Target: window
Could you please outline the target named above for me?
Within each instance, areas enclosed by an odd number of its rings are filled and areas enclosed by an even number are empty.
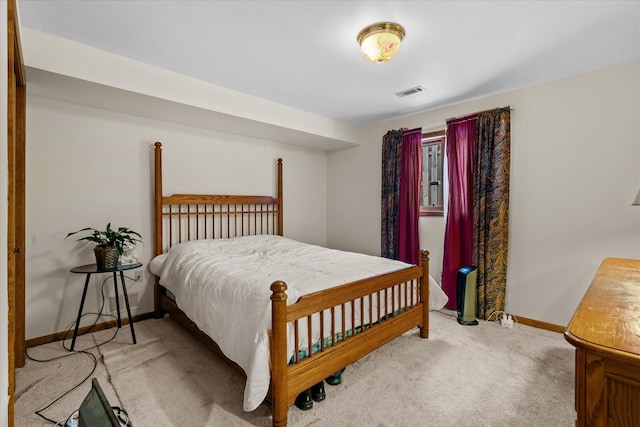
[[[421,199],[420,216],[444,216],[443,197],[443,170],[444,152],[445,130],[436,132],[426,133],[422,135],[422,178]]]

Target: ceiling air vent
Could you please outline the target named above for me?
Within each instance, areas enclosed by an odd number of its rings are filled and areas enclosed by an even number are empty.
[[[396,96],[401,97],[402,97],[410,95],[427,90],[423,87],[421,86],[417,86],[406,90],[395,93]]]

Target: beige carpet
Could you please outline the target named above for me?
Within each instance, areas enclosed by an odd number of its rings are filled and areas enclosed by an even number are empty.
[[[477,326],[460,326],[448,313],[432,312],[430,338],[422,341],[414,329],[347,368],[341,386],[326,386],[327,400],[315,404],[311,411],[301,411],[294,407],[289,408],[289,426],[454,426],[459,427],[474,426],[573,426],[575,418],[573,406],[574,389],[573,350],[560,334],[520,325],[510,330],[485,321]],[[122,328],[115,340],[94,351],[100,362],[95,374],[112,404],[127,410],[135,427],[188,426],[271,426],[270,410],[263,405],[250,414],[242,411],[243,382],[241,376],[221,361],[180,326],[168,318],[135,323],[138,345],[132,346],[128,329]],[[31,361],[17,371],[16,426],[51,426],[33,414],[91,371],[90,359],[84,354],[41,364]],[[44,412],[50,419],[63,420],[77,407],[91,385],[87,383]],[[43,357],[66,353],[59,342],[29,349],[29,355]],[[106,340],[112,332],[103,331],[83,338],[79,342],[85,345]]]

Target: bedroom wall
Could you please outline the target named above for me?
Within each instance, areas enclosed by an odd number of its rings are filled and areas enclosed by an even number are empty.
[[[421,127],[425,130],[443,129],[446,119],[509,104],[513,109],[511,117],[512,131],[509,267],[505,311],[529,318],[561,325],[567,324],[603,258],[607,257],[640,258],[640,207],[630,206],[640,184],[640,63],[634,63],[455,105],[364,128],[360,147],[330,153],[328,161],[328,246],[380,254],[380,154],[382,137],[389,129]],[[433,271],[442,264],[443,221],[423,217],[420,228],[422,246],[440,252],[432,258]]]
[[[27,105],[27,206],[26,335],[28,339],[66,330],[77,314],[85,276],[70,274],[70,267],[94,262],[92,244],[64,238],[68,232],[85,227],[103,228],[109,220],[115,226],[127,226],[143,234],[144,244],[137,247],[139,260],[145,264],[143,284],[128,281],[128,293],[138,292],[142,302],[133,314],[153,311],[153,291],[151,275],[146,268],[152,253],[152,152],[155,140],[163,142],[164,193],[276,194],[276,158],[284,159],[284,236],[315,244],[326,245],[326,152],[178,125],[29,95]],[[96,311],[100,299],[97,290],[105,276],[93,278],[84,312]],[[92,319],[87,318],[82,324],[90,324]]]

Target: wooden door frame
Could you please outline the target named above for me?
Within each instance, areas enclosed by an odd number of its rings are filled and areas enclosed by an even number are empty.
[[[15,290],[15,353],[16,369],[24,366],[26,360],[25,345],[25,303],[25,268],[26,206],[26,85],[26,79],[20,46],[20,42],[17,24],[16,25],[16,45],[20,53],[17,57],[19,58],[19,64],[20,74],[16,73],[18,77],[16,83],[16,93],[15,150],[14,154],[15,166],[14,171],[15,187],[15,224],[14,240]]]
[[[8,77],[7,100],[7,153],[8,157],[7,254],[8,331],[8,427],[14,427],[15,381],[15,369],[25,364],[25,270],[24,266],[25,212],[25,143],[26,107],[26,77],[20,39],[16,0],[7,0],[7,25]]]

